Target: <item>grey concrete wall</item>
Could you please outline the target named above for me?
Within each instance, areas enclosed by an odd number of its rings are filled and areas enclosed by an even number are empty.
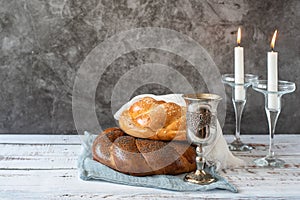
[[[300,86],[300,0],[266,0],[262,1],[248,0],[233,0],[223,1],[219,0],[155,1],[130,0],[126,1],[66,0],[0,0],[0,102],[0,133],[76,133],[72,113],[72,91],[77,71],[88,54],[102,42],[119,32],[141,27],[161,27],[171,29],[190,37],[204,47],[218,67],[221,74],[233,72],[233,48],[236,44],[236,32],[238,25],[243,27],[242,44],[245,49],[245,72],[257,74],[262,78],[266,78],[266,54],[269,49],[269,42],[275,28],[279,29],[279,34],[276,49],[279,53],[279,79],[293,81]],[[107,67],[98,84],[96,95],[96,111],[99,122],[102,128],[116,125],[111,113],[111,97],[113,88],[118,81],[128,70],[136,68],[145,63],[161,63],[175,69],[189,81],[196,91],[202,92],[208,90],[201,76],[190,63],[183,58],[172,53],[156,49],[143,49],[124,54]],[[242,122],[242,133],[266,133],[268,128],[263,106],[264,102],[263,96],[250,89],[248,95],[248,100]],[[300,126],[299,90],[283,97],[283,109],[279,119],[277,129],[277,133],[300,133]],[[154,83],[140,86],[131,96],[142,93],[162,94],[171,92],[169,88]],[[230,99],[230,91],[227,87],[227,114],[224,129],[224,133],[234,133],[234,118],[233,109]]]

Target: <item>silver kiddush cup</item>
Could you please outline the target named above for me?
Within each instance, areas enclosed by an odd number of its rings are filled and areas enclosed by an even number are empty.
[[[203,150],[203,146],[209,145],[216,139],[217,133],[217,109],[218,105],[222,98],[220,96],[213,94],[200,93],[198,94],[189,94],[183,95],[187,105],[186,121],[187,127],[187,138],[189,142],[197,146],[196,149],[197,154],[196,159],[197,170],[186,175],[184,179],[185,181],[197,184],[204,185],[209,184],[216,181],[214,177],[206,171],[204,170],[205,164],[205,159]]]

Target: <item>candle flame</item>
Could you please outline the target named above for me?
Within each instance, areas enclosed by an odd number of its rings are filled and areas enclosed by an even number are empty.
[[[241,40],[241,29],[239,26],[237,34],[237,42],[238,46],[240,46]]]
[[[271,49],[273,50],[275,46],[275,41],[277,36],[277,32],[278,32],[276,29],[275,31],[272,38],[271,43]]]

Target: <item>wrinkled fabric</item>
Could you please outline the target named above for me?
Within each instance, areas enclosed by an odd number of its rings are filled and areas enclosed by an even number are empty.
[[[216,173],[215,168],[211,167],[208,169],[212,174],[218,181],[208,185],[199,185],[186,182],[183,180],[184,174],[179,175],[175,176],[169,175],[159,175],[140,177],[133,176],[124,174],[114,170],[92,159],[92,145],[96,136],[85,131],[85,135],[82,139],[82,148],[81,153],[78,160],[78,165],[79,175],[82,180],[94,180],[105,181],[114,183],[134,186],[147,187],[162,189],[177,191],[204,191],[216,189],[224,189],[228,190],[232,192],[237,192],[236,187],[231,184],[225,179]]]

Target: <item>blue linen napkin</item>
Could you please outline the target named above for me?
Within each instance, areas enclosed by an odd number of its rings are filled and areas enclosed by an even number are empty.
[[[200,185],[189,183],[184,181],[183,178],[185,174],[175,176],[171,175],[155,175],[151,176],[139,177],[129,175],[121,173],[110,168],[98,162],[93,160],[91,151],[93,142],[96,136],[87,132],[85,132],[82,143],[82,149],[81,153],[79,157],[78,164],[79,175],[82,180],[96,180],[112,182],[114,183],[127,185],[136,186],[164,189],[176,191],[203,191],[215,189],[224,189],[228,190],[232,192],[238,192],[238,190],[224,178],[217,174],[213,167],[209,168],[209,170],[212,174],[218,181],[208,185]]]

